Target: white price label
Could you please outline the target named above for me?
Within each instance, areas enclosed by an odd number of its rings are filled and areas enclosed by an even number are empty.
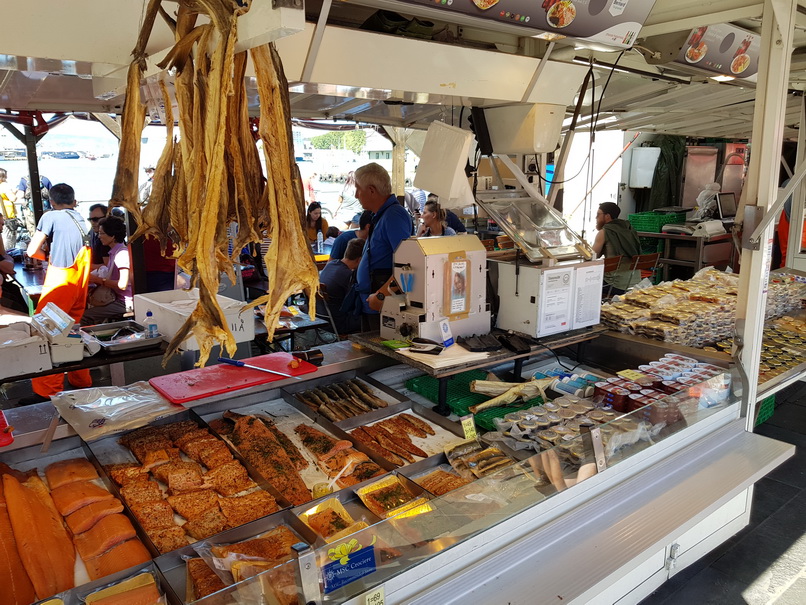
[[[385,595],[384,586],[381,585],[377,588],[371,592],[365,594],[365,605],[384,605],[385,601]]]

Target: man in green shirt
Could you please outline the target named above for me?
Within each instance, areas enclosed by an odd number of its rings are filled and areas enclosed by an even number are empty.
[[[604,274],[605,287],[614,295],[623,293],[630,287],[640,281],[640,272],[628,270],[633,257],[641,253],[640,239],[628,220],[619,219],[620,211],[618,205],[612,202],[605,202],[600,205],[596,215],[596,227],[598,232],[592,246],[597,258],[603,256],[607,258],[618,256],[623,256],[619,269]]]

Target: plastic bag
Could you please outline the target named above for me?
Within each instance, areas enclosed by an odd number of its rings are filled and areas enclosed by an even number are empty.
[[[52,402],[63,419],[86,441],[92,441],[108,435],[138,428],[158,419],[175,414],[184,410],[182,406],[172,404],[153,389],[148,382],[141,381],[122,387],[96,387],[59,393],[52,398]]]

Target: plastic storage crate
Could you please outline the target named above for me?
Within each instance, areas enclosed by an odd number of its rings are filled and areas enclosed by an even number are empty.
[[[490,396],[471,392],[469,386],[472,380],[485,380],[488,372],[480,370],[472,370],[449,377],[448,379],[447,396],[447,404],[453,413],[459,416],[464,416],[470,413],[469,408],[489,400]],[[520,410],[540,404],[542,401],[539,397],[528,402],[487,409],[474,416],[475,423],[481,428],[490,431],[496,428],[493,422],[493,418],[501,418],[511,412]],[[428,376],[420,376],[407,380],[406,387],[410,390],[422,395],[431,401],[437,404],[439,391],[438,379]]]
[[[671,224],[681,224],[685,222],[687,212],[673,213],[644,212],[640,213],[629,214],[628,219],[633,228],[637,231],[660,233],[664,225]]]
[[[775,406],[775,395],[771,395],[760,402],[758,409],[755,426],[759,425],[771,418],[774,412]]]

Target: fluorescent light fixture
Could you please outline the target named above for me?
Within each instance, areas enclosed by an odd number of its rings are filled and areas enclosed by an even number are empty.
[[[718,82],[727,82],[735,80],[735,76],[724,75],[720,75],[718,76],[714,76],[708,77],[711,79]]]

